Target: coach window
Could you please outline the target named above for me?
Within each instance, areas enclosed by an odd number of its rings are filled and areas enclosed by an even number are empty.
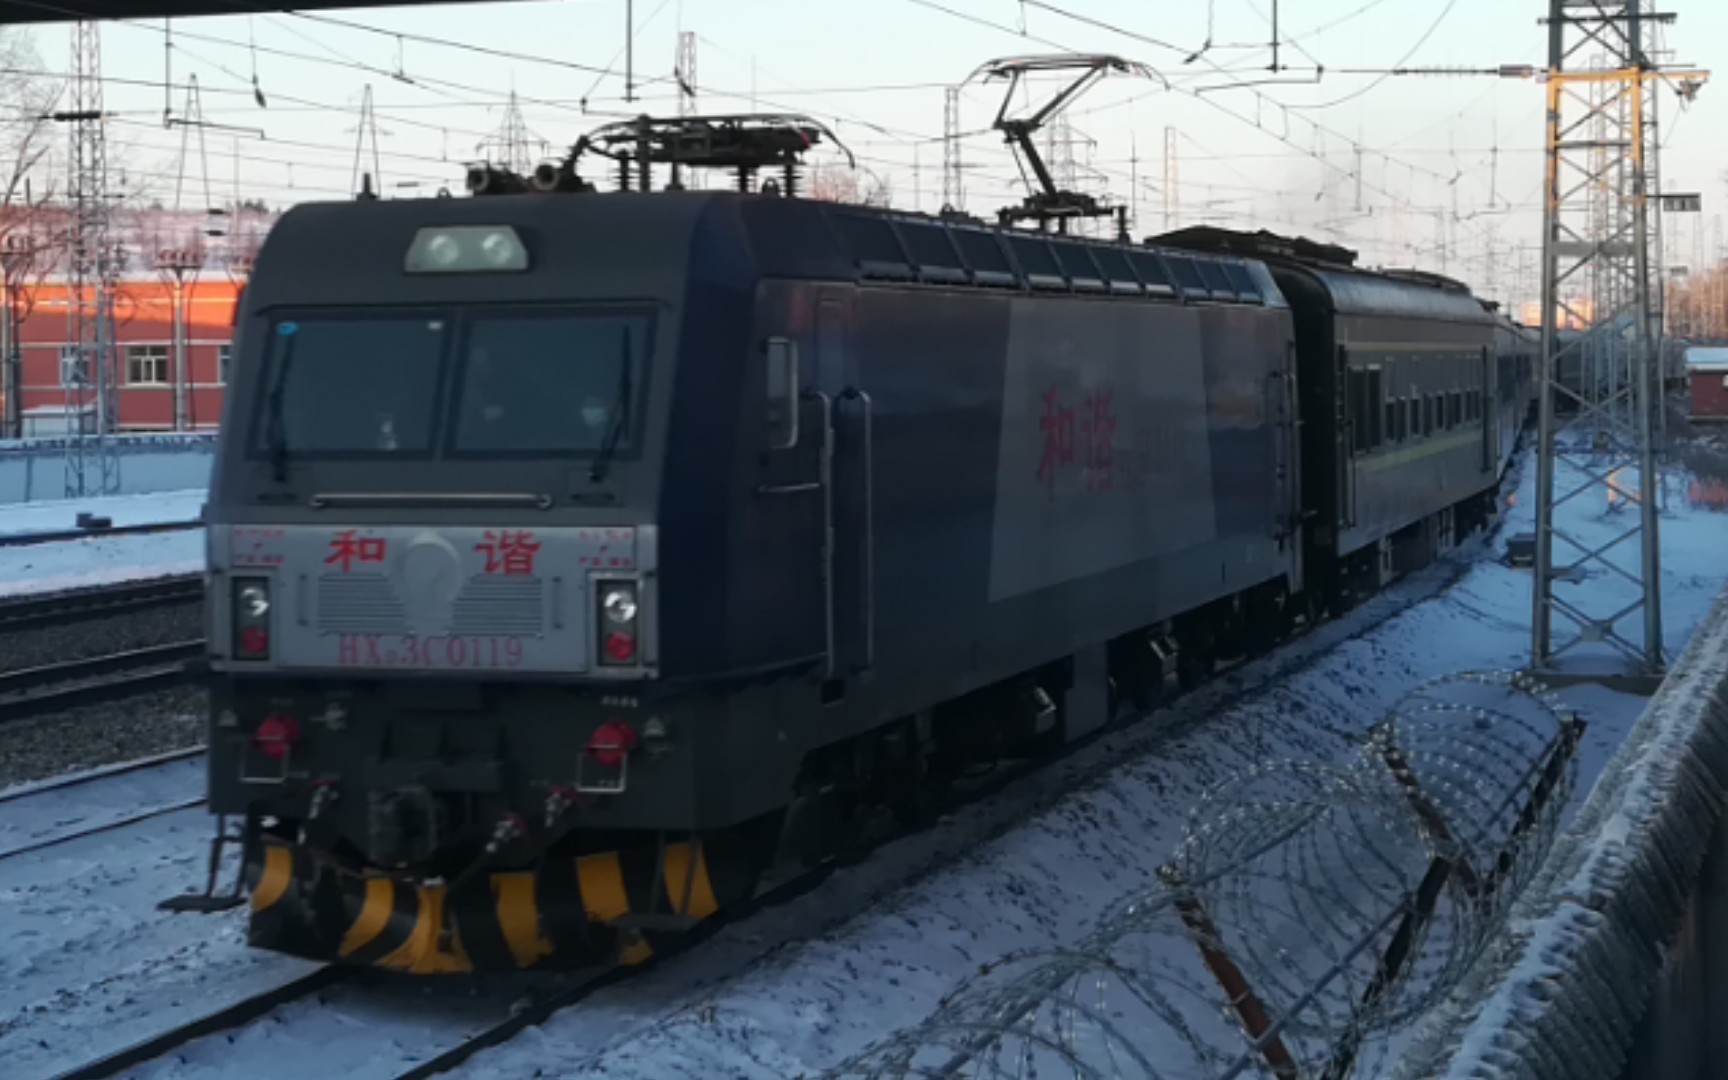
[[[1383,413],[1383,424],[1388,442],[1396,442],[1401,439],[1397,425],[1398,401],[1394,398],[1389,398],[1384,402]]]
[[[1368,393],[1368,372],[1363,369],[1353,368],[1348,371],[1348,405],[1352,429],[1352,448],[1354,453],[1361,454],[1369,450],[1372,431],[1372,409]]]
[[[1365,411],[1372,424],[1368,442],[1370,450],[1378,449],[1385,441],[1385,430],[1382,425],[1384,392],[1381,368],[1373,367],[1366,371],[1366,388]]]

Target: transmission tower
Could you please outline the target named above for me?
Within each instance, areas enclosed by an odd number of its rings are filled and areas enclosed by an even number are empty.
[[[381,154],[379,148],[379,135],[391,133],[378,128],[371,83],[364,84],[359,123],[356,128],[357,140],[350,188],[359,198],[376,198],[382,190]],[[368,172],[361,171],[368,141],[371,145],[372,170]]]
[[[110,239],[99,29],[95,22],[77,22],[72,29],[73,97],[71,110],[55,114],[55,119],[70,123],[71,214],[68,291],[69,347],[62,357],[62,381],[65,388],[67,430],[65,486],[67,498],[79,498],[96,491],[107,495],[119,491],[119,458],[113,436],[117,427],[118,387],[114,341],[113,293],[117,256]],[[84,416],[94,394],[94,441],[86,437]]]
[[[945,87],[944,97],[943,171],[941,208],[943,212],[960,211],[964,204],[964,193],[962,176],[959,97],[960,86]]]
[[[511,90],[499,128],[482,141],[479,148],[491,160],[520,175],[525,175],[531,172],[541,154],[536,153],[537,148],[543,151],[545,144],[527,128],[516,92]]]
[[[697,45],[695,32],[681,31],[678,36],[675,70],[679,93],[679,112],[681,117],[694,116],[697,111]]]
[[[1653,414],[1660,404],[1652,314],[1655,297],[1649,206],[1653,168],[1646,131],[1647,101],[1660,79],[1684,77],[1653,64],[1648,47],[1654,27],[1674,17],[1648,11],[1643,0],[1551,0],[1542,314],[1536,550],[1531,671],[1548,679],[1659,678],[1666,667],[1662,643]],[[1624,517],[1605,546],[1576,535],[1557,521],[1557,510],[1584,498]],[[1587,332],[1561,339],[1567,325],[1590,327]],[[1600,48],[1608,54],[1588,63],[1582,54]],[[1622,557],[1637,543],[1636,565]]]

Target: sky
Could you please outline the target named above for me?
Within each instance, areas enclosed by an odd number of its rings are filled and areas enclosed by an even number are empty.
[[[513,90],[537,152],[557,157],[582,133],[619,117],[676,111],[675,64],[680,32],[693,34],[699,112],[799,111],[824,122],[852,153],[867,182],[887,184],[895,206],[934,212],[942,204],[945,88],[960,84],[962,206],[984,216],[1024,195],[1014,157],[990,126],[1005,97],[1003,84],[969,77],[991,58],[1068,50],[1112,53],[1148,66],[1096,84],[1067,111],[1074,178],[1081,188],[1128,204],[1139,236],[1199,223],[1303,233],[1360,249],[1365,262],[1447,272],[1510,304],[1533,298],[1539,271],[1544,89],[1540,82],[1467,73],[1506,64],[1546,64],[1545,0],[1098,0],[502,0],[498,2],[179,20],[139,19],[103,24],[102,50],[114,174],[130,193],[189,208],[242,196],[279,204],[350,196],[359,171],[377,171],[384,197],[425,197],[446,186],[460,195],[464,163],[492,155]],[[1684,266],[1721,258],[1728,159],[1728,85],[1709,85],[1684,112],[1672,91],[1663,93],[1663,189],[1703,193],[1704,214],[1669,218],[1666,261]],[[1714,0],[1672,0],[1667,62],[1728,71],[1728,6]],[[52,24],[33,31],[45,71],[68,71],[70,29]],[[357,153],[369,87],[379,153]],[[1040,81],[1017,98],[1010,116],[1045,101],[1057,86]],[[168,108],[226,127],[164,127]],[[633,28],[632,100],[626,101],[626,19]],[[1440,68],[1441,74],[1385,75],[1394,67]],[[1280,71],[1271,72],[1275,6]],[[827,148],[812,163],[839,161]],[[200,112],[188,111],[194,81]]]

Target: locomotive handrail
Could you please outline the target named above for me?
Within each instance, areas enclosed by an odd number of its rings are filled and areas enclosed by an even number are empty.
[[[873,405],[873,399],[865,390],[854,387],[843,392],[842,396],[859,400],[863,406],[863,441],[864,501],[863,544],[865,556],[865,569],[863,593],[865,616],[865,671],[874,668],[875,607],[874,600],[874,550]]]
[[[551,495],[543,493],[496,493],[476,492],[454,493],[356,492],[352,493],[318,493],[309,497],[308,506],[313,509],[342,507],[419,505],[440,506],[475,504],[490,506],[524,506],[544,510],[551,509],[556,501]]]
[[[834,592],[833,576],[834,542],[832,476],[832,462],[834,439],[834,419],[833,400],[824,392],[817,390],[806,390],[806,399],[820,402],[823,418],[823,439],[819,454],[818,469],[818,481],[823,491],[823,581],[825,620],[826,678],[833,679],[836,670]]]

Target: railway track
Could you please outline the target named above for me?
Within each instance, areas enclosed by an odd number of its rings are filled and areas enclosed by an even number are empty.
[[[0,598],[0,633],[22,631],[49,625],[62,625],[200,602],[203,595],[201,576],[193,574],[170,576],[65,592]]]
[[[194,762],[205,754],[203,746],[176,750],[0,791],[0,847],[0,861],[32,853],[120,829],[166,815],[206,804],[204,795],[168,795],[122,800],[103,808],[100,799],[85,792],[100,785],[142,778],[152,772],[189,772],[183,762]],[[33,817],[33,811],[48,823],[44,826],[19,825]]]
[[[100,1080],[149,1062],[200,1038],[241,1027],[281,1007],[312,996],[352,976],[352,970],[331,966],[316,969],[298,978],[172,1029],[56,1075],[51,1080]]]
[[[68,707],[111,700],[172,684],[183,676],[187,662],[203,654],[204,640],[196,639],[129,650],[113,654],[0,673],[0,723],[62,710]]]

